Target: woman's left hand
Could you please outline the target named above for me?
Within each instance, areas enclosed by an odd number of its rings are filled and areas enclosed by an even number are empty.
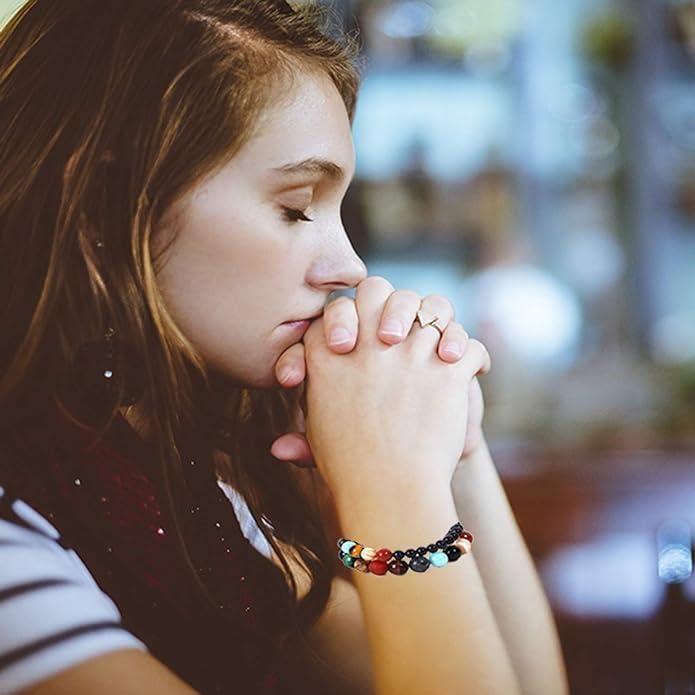
[[[410,331],[421,307],[427,318],[453,315],[448,299],[437,295],[431,295],[421,300],[417,293],[407,290],[396,290],[390,297],[385,305],[378,331],[379,338],[387,345],[395,345],[404,340]],[[343,296],[326,305],[323,316],[327,344],[335,352],[341,354],[349,353],[355,347],[359,328],[357,312],[353,298]],[[290,462],[301,467],[313,467],[314,463],[309,445],[303,434],[303,413],[299,412],[297,426],[300,431],[286,434],[275,440],[271,448],[272,455],[279,460]],[[283,388],[293,388],[303,384],[306,374],[304,344],[300,342],[287,349],[276,363],[275,371],[278,381]],[[483,397],[476,378],[470,390],[467,431],[464,455],[470,454],[482,442]],[[454,363],[461,359],[467,347],[467,336],[453,320],[444,329],[437,348],[437,356],[444,362]]]

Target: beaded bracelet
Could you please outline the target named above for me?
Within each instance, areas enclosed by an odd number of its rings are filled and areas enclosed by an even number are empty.
[[[471,550],[473,539],[473,534],[464,529],[461,523],[457,521],[443,538],[427,546],[393,551],[387,548],[376,550],[348,539],[342,538],[338,539],[339,557],[345,566],[362,572],[383,575],[388,571],[396,575],[403,575],[410,569],[416,572],[425,572],[430,566],[441,567],[460,558]],[[404,557],[411,558],[409,563],[405,561]],[[424,557],[429,552],[430,558]]]

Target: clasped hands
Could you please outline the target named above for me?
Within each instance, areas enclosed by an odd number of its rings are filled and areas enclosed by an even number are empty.
[[[406,340],[412,330],[431,331],[436,342],[436,355],[443,363],[455,363],[462,359],[473,342],[461,324],[455,321],[453,307],[448,299],[440,295],[429,295],[423,298],[412,290],[395,290],[385,279],[378,276],[369,276],[357,286],[357,295],[363,297],[368,293],[380,293],[388,298],[383,305],[377,331],[378,338],[384,345],[396,345]],[[360,328],[359,303],[349,297],[341,296],[326,305],[323,315],[315,321],[310,330],[319,328],[327,347],[336,354],[347,354],[353,351],[360,342]],[[282,354],[275,366],[275,375],[281,387],[289,389],[303,385],[307,374],[304,343],[300,342],[293,345]],[[303,431],[284,434],[274,441],[270,451],[275,458],[303,467],[315,466],[311,450]],[[483,399],[478,380],[474,378],[469,389],[469,399],[463,456],[470,455],[482,442]],[[441,337],[436,335],[438,328],[422,326],[415,322],[418,312],[425,323],[436,318],[438,326],[442,328]],[[303,413],[299,412],[297,426],[303,430]],[[489,359],[479,373],[486,373],[490,368]]]

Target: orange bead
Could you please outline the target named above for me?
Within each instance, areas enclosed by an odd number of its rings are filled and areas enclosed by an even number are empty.
[[[363,549],[363,545],[357,545],[353,546],[349,551],[350,556],[357,558],[359,558],[362,550]]]

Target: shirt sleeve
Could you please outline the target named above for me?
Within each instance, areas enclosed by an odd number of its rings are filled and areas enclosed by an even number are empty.
[[[266,536],[254,519],[251,513],[245,498],[234,488],[224,481],[218,480],[218,484],[233,507],[241,528],[243,534],[256,550],[268,558],[272,558],[272,548]],[[264,522],[269,533],[272,533],[272,527],[269,523]]]
[[[101,590],[75,552],[60,545],[58,533],[50,523],[22,501],[5,499],[4,509],[9,511],[8,515],[0,513],[0,695],[9,695],[30,687],[86,660],[116,650],[133,648],[146,651],[145,645],[122,627],[120,612],[111,599]],[[0,487],[0,499],[5,492]]]

